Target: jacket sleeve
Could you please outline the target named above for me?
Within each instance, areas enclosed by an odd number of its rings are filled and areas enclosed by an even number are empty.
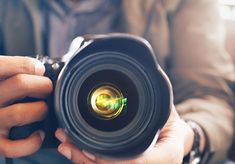
[[[183,119],[188,119],[193,120],[199,124],[205,131],[209,142],[211,151],[215,152],[213,159],[216,163],[224,158],[232,140],[233,134],[234,108],[233,104],[234,96],[230,87],[235,78],[233,65],[232,61],[229,57],[224,48],[224,40],[225,34],[222,21],[220,19],[217,0],[188,0],[181,4],[172,20],[171,35],[172,61],[172,66],[170,72],[170,77],[172,81],[174,90],[176,108]]]

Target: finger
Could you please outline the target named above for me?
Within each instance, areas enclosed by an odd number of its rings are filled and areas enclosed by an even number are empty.
[[[92,161],[95,161],[95,163],[100,164],[111,164],[109,163],[116,164],[134,164],[132,163],[138,164],[142,164],[146,163],[142,161],[144,161],[144,157],[142,160],[142,158],[131,160],[127,160],[123,161],[119,160],[116,161],[104,159],[102,158],[98,158],[96,157],[92,154],[85,151],[80,151],[79,149],[72,145],[73,146],[70,146],[71,144],[69,146],[69,150],[65,150],[62,152],[61,153],[69,159],[71,158],[71,149],[72,149],[76,150],[74,152],[75,155],[77,153],[78,154],[82,153],[83,155]],[[58,128],[55,134],[58,139],[62,142],[69,142],[69,139],[65,133],[61,128]],[[61,150],[59,150],[60,153]],[[75,162],[74,159],[73,162]],[[61,149],[60,147],[58,148]],[[79,162],[81,162],[82,160]]]
[[[0,98],[0,106],[4,106],[5,105],[26,97],[43,98],[44,98],[51,92],[53,88],[51,80],[49,78],[41,76],[30,75],[24,74],[18,74],[10,78],[0,82],[0,89],[1,93]]]
[[[109,163],[116,164],[153,164],[157,163],[158,164],[173,163],[178,164],[182,163],[181,158],[182,160],[182,157],[179,152],[181,152],[182,148],[182,144],[181,146],[180,144],[174,145],[174,149],[172,149],[172,141],[170,140],[174,140],[173,144],[174,143],[177,143],[177,140],[173,139],[168,140],[162,139],[161,141],[157,141],[159,142],[153,148],[139,156],[135,158],[128,160],[115,160],[115,161],[103,158],[103,157],[96,158],[95,162],[98,164],[111,164]]]
[[[48,108],[45,102],[43,101],[37,101],[39,102],[24,103],[20,103],[9,106],[1,109],[0,112],[0,119],[1,121],[0,128],[5,129],[12,128],[10,127],[16,126],[20,126],[34,122],[40,121],[45,118]]]
[[[56,138],[60,141],[63,142],[69,142],[69,139],[65,133],[61,128],[58,128],[55,133]]]
[[[32,154],[37,151],[40,147],[44,138],[45,134],[41,131],[36,131],[38,132],[35,132],[27,138],[26,139],[18,140],[13,141],[6,138],[2,136],[1,138],[0,136],[0,155],[11,158],[15,158],[25,156]]]
[[[147,163],[153,163],[155,162],[159,164],[171,163],[172,162],[176,164],[180,164],[182,163],[183,155],[181,150],[183,150],[183,145],[180,144],[174,145],[174,149],[172,149],[172,142],[168,142],[170,143],[160,143],[156,145],[158,146],[154,148],[144,156],[140,158]],[[177,142],[176,140],[175,142]]]
[[[6,78],[12,76],[16,74],[28,74],[39,75],[43,75],[45,71],[45,67],[44,66],[39,60],[32,58],[28,57],[12,56],[0,56],[0,79]]]
[[[155,148],[151,150],[136,158],[128,160],[111,160],[103,158],[96,158],[96,161],[94,161],[98,164],[111,164],[109,163],[116,164],[156,164],[154,163],[161,164],[172,163],[174,161],[173,163],[177,164],[183,163],[181,162],[183,161],[179,162],[175,162],[177,157],[173,156],[177,153],[174,152],[173,155],[171,152],[163,150],[160,148]],[[169,148],[172,149],[172,148],[173,147]]]
[[[96,161],[94,161],[98,164],[111,164],[109,163],[114,164],[154,164],[159,162],[156,162],[156,160],[149,163],[144,156],[142,157],[143,156],[136,158],[135,159],[123,160],[110,160],[102,158],[96,158]]]
[[[64,129],[58,128],[55,133],[56,138],[62,142],[64,143],[65,142],[70,142],[70,140],[66,134],[63,130]],[[82,151],[85,156],[94,161],[95,160],[95,156],[85,151]]]
[[[93,161],[85,156],[76,146],[70,143],[66,142],[67,143],[61,143],[63,144],[59,145],[58,150],[59,152],[74,163],[77,164],[81,163],[90,164],[95,164],[94,161]]]

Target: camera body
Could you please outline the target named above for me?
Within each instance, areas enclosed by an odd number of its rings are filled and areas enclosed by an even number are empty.
[[[75,38],[67,54],[60,59],[51,59],[47,57],[39,57],[46,67],[46,71],[45,75],[51,79],[54,85],[54,93],[47,100],[50,109],[48,117],[43,121],[21,127],[15,127],[10,131],[10,139],[17,139],[24,138],[31,134],[35,129],[42,129],[47,132],[43,147],[56,147],[58,143],[54,136],[55,128],[62,127],[75,145],[82,149],[97,155],[115,159],[120,158],[130,158],[142,154],[156,142],[160,130],[168,119],[173,99],[171,85],[167,77],[160,67],[153,51],[149,43],[142,38],[127,34],[117,34],[97,35],[89,35]],[[33,101],[28,99],[27,101]]]

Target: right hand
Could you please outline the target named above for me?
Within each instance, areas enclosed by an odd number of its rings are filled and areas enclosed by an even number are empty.
[[[28,138],[17,140],[9,140],[8,137],[9,132],[12,127],[28,124],[35,122],[40,121],[45,118],[48,108],[44,101],[40,101],[24,103],[15,103],[18,101],[26,97],[30,97],[37,98],[41,99],[47,97],[49,93],[51,93],[53,88],[52,83],[49,78],[43,76],[45,69],[42,63],[35,59],[27,57],[20,57],[16,56],[12,57],[6,56],[0,56],[0,156],[10,157],[12,158],[26,156],[31,154],[35,152],[39,149],[41,145],[45,135],[43,131],[37,131],[31,134]]]

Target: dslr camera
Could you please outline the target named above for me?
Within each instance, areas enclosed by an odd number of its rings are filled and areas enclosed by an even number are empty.
[[[54,90],[53,95],[49,96],[47,100],[49,107],[49,113],[46,119],[43,121],[20,127],[13,127],[10,133],[10,139],[16,139],[25,138],[37,129],[43,129],[46,133],[46,137],[42,147],[56,147],[58,141],[54,138],[54,132],[57,127],[62,127],[73,143],[81,149],[92,153],[101,156],[115,159],[120,158],[130,158],[142,154],[149,148],[155,144],[160,130],[168,119],[171,108],[172,98],[172,91],[170,83],[167,77],[159,65],[155,55],[149,43],[142,38],[127,34],[109,34],[105,35],[89,35],[78,37],[74,39],[67,54],[59,59],[52,59],[48,57],[38,57],[45,64],[46,70],[45,76],[48,76],[54,82]],[[26,101],[33,101],[29,97]]]

